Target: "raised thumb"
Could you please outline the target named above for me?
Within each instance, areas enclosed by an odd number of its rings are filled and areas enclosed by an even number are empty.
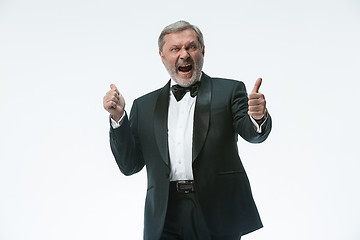
[[[110,84],[111,91],[112,90],[116,90],[118,88],[114,85],[116,84]]]
[[[254,93],[258,93],[260,87],[262,82],[262,78],[258,78],[255,83],[254,87],[252,91]]]

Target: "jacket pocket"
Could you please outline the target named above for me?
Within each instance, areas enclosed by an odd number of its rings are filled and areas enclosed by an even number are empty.
[[[218,172],[218,175],[222,175],[235,174],[245,173],[245,170],[239,170],[235,171],[226,171]]]

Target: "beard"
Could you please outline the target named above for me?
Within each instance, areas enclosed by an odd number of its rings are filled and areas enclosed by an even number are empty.
[[[164,62],[164,65],[171,78],[172,79],[178,84],[183,87],[188,87],[200,80],[199,79],[201,74],[204,61],[204,59],[203,55],[202,55],[198,57],[196,62],[194,62],[192,58],[189,57],[188,59],[184,61],[180,61],[176,63],[176,66],[170,66],[166,63],[166,59]],[[182,78],[186,78],[186,80],[179,77],[178,78],[177,72],[179,71],[178,68],[180,65],[184,65],[185,64],[190,64],[193,66],[192,75],[188,76],[189,77],[185,76]]]

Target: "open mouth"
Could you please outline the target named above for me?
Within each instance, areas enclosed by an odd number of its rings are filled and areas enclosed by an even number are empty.
[[[185,64],[187,65],[183,65],[178,67],[178,71],[184,73],[189,73],[193,68],[192,64]]]

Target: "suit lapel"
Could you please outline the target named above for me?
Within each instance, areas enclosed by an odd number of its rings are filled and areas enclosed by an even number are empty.
[[[204,144],[208,132],[210,117],[210,111],[211,93],[212,91],[211,86],[211,82],[210,77],[203,73],[202,74],[201,83],[197,97],[195,108],[194,118],[193,135],[192,160],[195,160],[199,154]]]
[[[210,77],[203,73],[201,80],[201,85],[197,97],[194,116],[193,137],[192,157],[193,161],[197,158],[204,144],[208,132],[210,117],[211,88],[211,82]],[[169,102],[170,80],[161,90],[157,99],[154,115],[154,131],[157,145],[162,158],[165,163],[169,166],[168,131],[168,112]]]
[[[158,96],[155,108],[154,117],[154,131],[157,145],[159,149],[159,151],[164,162],[168,165],[169,165],[168,142],[168,114],[169,98],[170,84],[170,80],[161,90]]]

